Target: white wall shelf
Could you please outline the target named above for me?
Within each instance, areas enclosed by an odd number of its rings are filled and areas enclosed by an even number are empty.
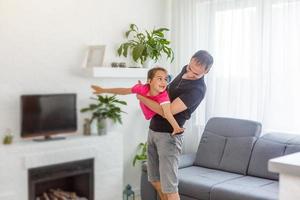
[[[148,69],[144,68],[118,68],[106,67],[102,67],[98,66],[100,67],[93,67],[92,70],[92,75],[93,77],[112,78],[146,78],[147,76]]]

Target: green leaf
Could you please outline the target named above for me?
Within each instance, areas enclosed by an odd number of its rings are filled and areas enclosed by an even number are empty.
[[[132,52],[133,60],[136,61],[141,57],[145,48],[146,47],[142,44],[137,45],[136,47],[134,47]]]
[[[88,108],[83,108],[79,111],[82,112],[86,112],[91,110]]]
[[[130,24],[130,29],[134,31],[138,31],[138,27],[134,24]]]
[[[160,43],[164,45],[164,47],[168,48],[169,47],[165,47],[170,44],[170,41],[169,41],[165,39],[161,39],[160,42]]]
[[[127,39],[129,36],[129,35],[132,31],[133,30],[128,30],[129,31],[126,31],[125,35]]]
[[[160,37],[164,37],[164,34],[161,32],[155,32],[154,35],[156,35]]]
[[[137,154],[134,158],[133,162],[133,166],[135,166],[137,159],[138,161],[139,156]]]
[[[125,101],[116,100],[114,102],[124,105],[128,105],[127,104]]]
[[[127,57],[129,45],[131,44],[125,43],[124,45],[123,52],[123,56],[126,57]]]
[[[169,31],[169,29],[167,28],[160,28],[153,31],[154,32],[160,32]]]
[[[124,44],[120,45],[120,46],[117,51],[118,55],[121,56],[122,55],[123,45]]]

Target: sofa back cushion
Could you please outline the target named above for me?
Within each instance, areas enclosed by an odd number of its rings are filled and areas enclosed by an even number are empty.
[[[198,166],[216,169],[243,174],[246,174],[247,168],[249,161],[252,149],[255,142],[259,136],[261,131],[261,124],[257,122],[246,120],[237,119],[229,118],[211,118],[207,123],[200,142],[194,164]]]
[[[287,145],[285,150],[284,155],[287,155],[293,153],[300,152],[300,136],[297,136],[295,137],[289,141]]]
[[[253,150],[251,157],[247,174],[249,175],[276,180],[278,180],[278,173],[268,172],[268,161],[273,158],[293,153],[300,151],[300,136],[292,134],[274,133],[268,133],[259,138],[255,144]]]

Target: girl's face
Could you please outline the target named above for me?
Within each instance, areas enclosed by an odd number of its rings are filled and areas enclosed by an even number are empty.
[[[153,78],[148,80],[148,82],[150,86],[150,88],[156,92],[164,92],[162,91],[166,90],[168,78],[167,73],[163,71],[159,70],[157,70]]]

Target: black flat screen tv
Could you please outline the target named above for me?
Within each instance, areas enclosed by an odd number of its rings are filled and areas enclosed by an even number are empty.
[[[38,95],[21,95],[21,137],[26,138],[28,137],[45,136],[46,139],[49,139],[51,135],[58,134],[75,132],[77,129],[77,122],[76,99],[76,94],[42,94]]]

